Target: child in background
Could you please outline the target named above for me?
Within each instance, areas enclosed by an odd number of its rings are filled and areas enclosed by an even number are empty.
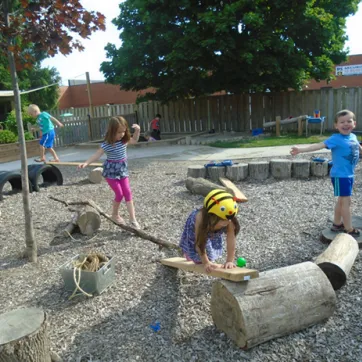
[[[145,131],[144,138],[149,142],[157,141],[156,139],[151,136],[151,132],[147,131],[146,133]]]
[[[119,214],[120,204],[124,196],[126,202],[127,210],[129,214],[131,225],[136,229],[140,229],[140,226],[136,219],[131,189],[130,190],[127,157],[127,143],[134,144],[138,142],[140,131],[139,125],[133,124],[132,126],[135,130],[133,137],[130,136],[130,132],[127,121],[122,117],[112,117],[109,123],[104,142],[95,154],[89,158],[86,162],[79,165],[78,168],[84,168],[93,162],[97,161],[106,152],[107,158],[103,165],[103,176],[116,195],[113,202],[112,219],[118,223],[125,224],[124,220]]]
[[[210,273],[213,269],[220,268],[230,269],[237,267],[234,263],[235,253],[236,236],[239,232],[240,226],[236,216],[238,211],[238,207],[234,197],[225,191],[220,189],[215,189],[208,194],[205,198],[203,207],[195,210],[190,214],[186,222],[182,236],[179,244],[187,260],[192,261],[197,264],[203,264],[205,271]],[[226,235],[227,258],[225,265],[213,263],[214,261],[222,256],[223,250],[223,235]]]
[[[30,104],[28,108],[28,114],[36,119],[37,124],[39,127],[41,132],[40,147],[40,157],[34,160],[36,162],[46,162],[45,151],[47,148],[52,155],[53,159],[49,162],[59,162],[59,159],[53,147],[55,135],[54,127],[53,123],[57,124],[59,127],[63,127],[63,124],[46,112],[41,112],[38,106],[34,104]]]
[[[342,110],[336,114],[334,125],[339,132],[321,143],[315,144],[305,147],[292,147],[290,154],[295,155],[300,153],[314,151],[326,148],[331,150],[333,165],[330,172],[331,179],[334,189],[334,196],[337,196],[338,198],[334,211],[334,220],[331,230],[335,232],[343,231],[354,237],[360,236],[360,231],[352,227],[351,204],[351,198],[354,179],[354,171],[359,159],[359,152],[361,148],[356,136],[351,132],[356,126],[356,118],[353,112],[346,110]]]
[[[160,114],[156,114],[155,118],[150,122],[151,136],[156,140],[161,140],[161,138],[160,133],[161,135],[160,128],[160,122],[161,116]]]

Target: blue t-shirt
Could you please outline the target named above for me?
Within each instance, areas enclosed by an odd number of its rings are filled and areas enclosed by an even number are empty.
[[[324,142],[327,148],[331,150],[333,166],[330,172],[330,176],[333,177],[347,178],[354,177],[354,169],[358,162],[359,158],[359,143],[355,134],[343,135],[339,133],[338,134],[334,134]]]
[[[46,112],[41,112],[38,116],[36,121],[40,128],[43,134],[45,134],[54,129],[54,126],[50,118],[52,116]]]

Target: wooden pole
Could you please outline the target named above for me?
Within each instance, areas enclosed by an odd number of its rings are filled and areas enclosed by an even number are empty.
[[[298,136],[302,136],[303,132],[303,119],[302,117],[298,117]]]
[[[280,137],[280,124],[281,118],[282,117],[278,116],[276,118],[276,137]]]

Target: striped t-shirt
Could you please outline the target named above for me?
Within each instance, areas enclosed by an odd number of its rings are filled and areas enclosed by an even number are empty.
[[[118,161],[126,159],[127,155],[126,148],[127,150],[127,144],[123,143],[120,139],[120,141],[118,141],[113,144],[109,144],[109,143],[105,141],[101,144],[101,148],[105,151],[107,158],[107,160],[116,161]]]

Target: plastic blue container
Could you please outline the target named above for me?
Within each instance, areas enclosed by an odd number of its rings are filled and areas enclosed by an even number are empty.
[[[257,129],[253,129],[252,132],[252,136],[256,136],[262,134],[263,134],[263,128],[255,128]]]

